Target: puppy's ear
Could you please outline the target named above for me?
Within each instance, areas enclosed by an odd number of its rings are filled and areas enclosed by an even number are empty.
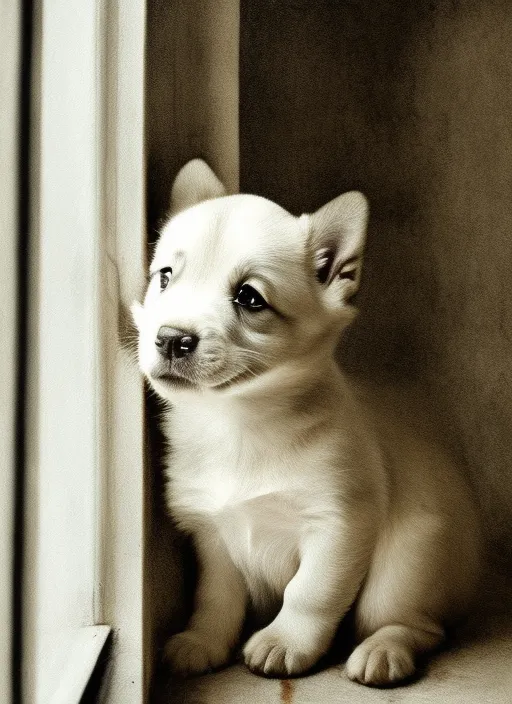
[[[324,297],[328,306],[335,310],[346,305],[359,288],[368,215],[368,203],[363,193],[352,191],[335,198],[309,217],[309,249],[312,254],[317,278],[324,291]]]
[[[172,189],[171,196],[171,215],[174,215],[202,201],[227,195],[223,185],[207,164],[202,159],[195,159],[190,161],[182,167],[175,179]]]

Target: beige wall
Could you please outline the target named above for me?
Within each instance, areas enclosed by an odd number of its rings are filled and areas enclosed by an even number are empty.
[[[370,197],[372,212],[364,288],[360,299],[364,311],[348,341],[347,361],[371,372],[376,379],[394,378],[410,385],[419,381],[436,399],[435,408],[453,445],[464,457],[484,508],[488,533],[501,552],[510,550],[512,531],[512,3],[503,0],[430,1],[364,0],[349,2],[295,0],[285,3],[243,0],[241,15],[240,165],[241,190],[264,194],[295,212],[315,208],[345,189],[359,187]]]

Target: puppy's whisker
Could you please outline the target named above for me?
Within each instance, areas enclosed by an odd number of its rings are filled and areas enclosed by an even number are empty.
[[[251,375],[256,378],[258,376],[250,367],[246,366],[242,371],[241,373],[245,374],[249,373]]]
[[[273,360],[269,360],[268,357],[259,352],[242,348],[243,349],[238,350],[241,359],[248,362],[256,362],[262,365],[265,370],[271,368]]]
[[[258,356],[263,358],[265,356],[263,353],[256,350],[252,350],[247,348],[239,348],[240,353],[245,353],[252,356]]]

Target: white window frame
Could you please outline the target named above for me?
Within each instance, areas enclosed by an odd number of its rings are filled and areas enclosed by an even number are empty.
[[[17,349],[17,297],[18,205],[18,169],[20,69],[21,39],[20,35],[21,13],[21,3],[14,0],[0,5],[0,45],[2,49],[2,69],[0,73],[0,200],[0,231],[1,235],[0,278],[0,467],[0,563],[2,567],[2,577],[0,581],[0,701],[10,704],[12,700],[11,664],[12,660],[12,607],[14,523],[15,470]]]
[[[152,667],[153,621],[144,619],[145,469],[143,384],[131,351],[124,349],[118,331],[132,301],[142,296],[146,272],[144,122],[145,2],[97,0],[44,0],[34,4],[33,99],[31,126],[31,222],[27,272],[29,316],[27,369],[23,621],[23,693],[26,704],[73,704],[79,702],[108,634],[112,633],[112,648],[101,701],[136,704],[147,701]],[[197,29],[201,39],[220,59],[202,102],[224,118],[214,134],[200,132],[204,153],[235,192],[238,184],[237,100],[236,76],[238,36],[231,37],[228,64],[223,36],[213,18],[231,27],[238,24],[238,3],[210,1]],[[168,138],[183,144],[191,140],[198,124]],[[187,20],[195,23],[193,7],[182,4]],[[187,66],[188,44],[179,60]],[[187,27],[176,27],[178,38]]]
[[[47,0],[35,4],[33,70],[31,246],[28,259],[29,303],[27,427],[23,653],[23,695],[28,704],[78,703],[112,625],[114,636],[107,695],[108,701],[139,704],[145,699],[143,644],[143,408],[142,383],[128,352],[120,347],[117,333],[120,314],[140,292],[144,267],[144,57],[145,3],[128,0]]]

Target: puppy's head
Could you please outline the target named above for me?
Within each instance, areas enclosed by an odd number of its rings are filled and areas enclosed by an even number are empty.
[[[295,217],[271,201],[252,195],[227,196],[221,183],[203,161],[195,160],[186,165],[177,176],[171,195],[171,216],[161,233],[149,271],[149,283],[143,304],[134,303],[132,311],[139,334],[139,364],[154,389],[164,398],[172,398],[177,391],[211,390],[217,393],[240,393],[278,369],[296,365],[316,364],[322,355],[331,354],[341,330],[354,316],[351,300],[359,285],[368,209],[366,199],[359,192],[349,192],[334,199],[314,214]]]

